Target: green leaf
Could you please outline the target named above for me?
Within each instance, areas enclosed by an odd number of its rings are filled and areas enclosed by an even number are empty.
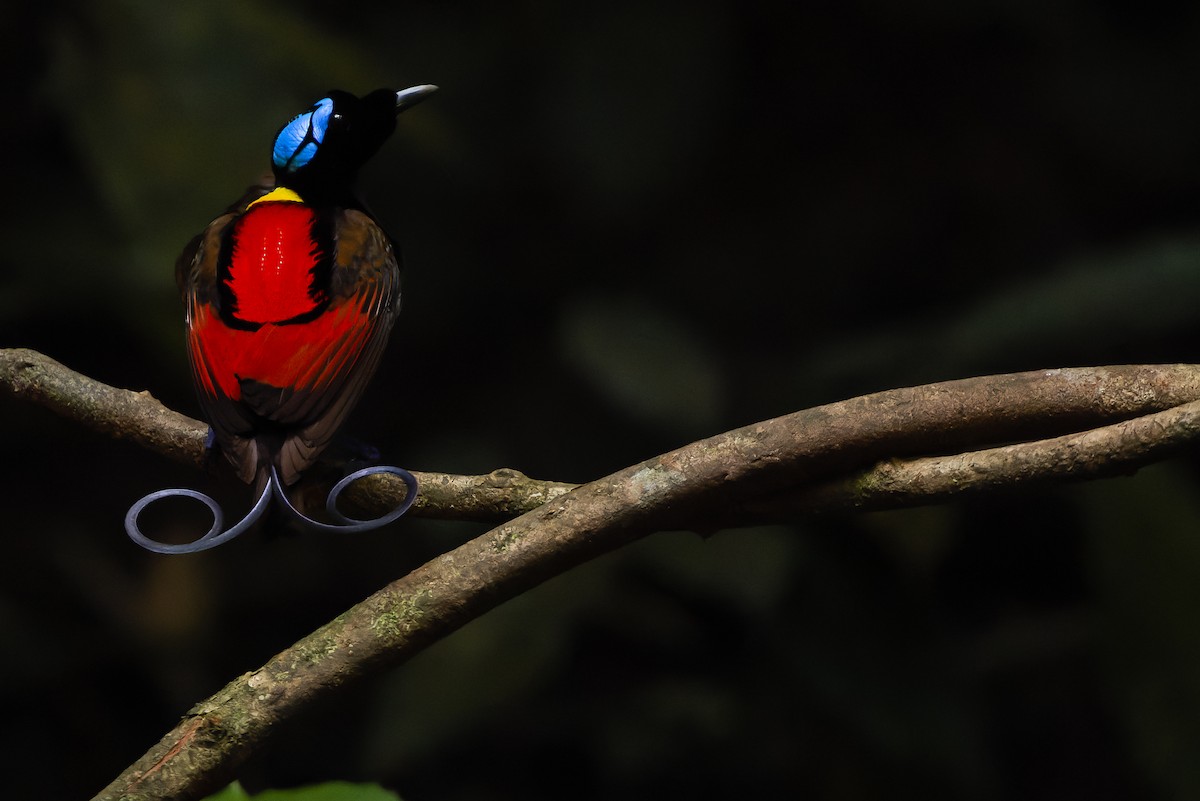
[[[234,782],[220,792],[203,800],[206,801],[246,801],[250,798],[245,792],[238,782]]]
[[[375,784],[359,784],[347,782],[335,781],[304,787],[281,790],[268,790],[253,796],[248,796],[236,781],[220,793],[209,797],[206,801],[401,801],[399,796]]]

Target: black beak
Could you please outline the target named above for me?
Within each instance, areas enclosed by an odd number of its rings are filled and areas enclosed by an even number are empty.
[[[436,85],[427,84],[412,87],[396,92],[396,98],[395,113],[398,114],[403,111],[414,106],[438,90]]]

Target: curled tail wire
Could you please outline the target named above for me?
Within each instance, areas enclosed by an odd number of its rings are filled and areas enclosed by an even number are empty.
[[[278,499],[283,510],[306,528],[329,533],[360,533],[376,529],[394,521],[406,513],[416,499],[418,488],[417,480],[409,471],[393,466],[374,466],[361,469],[346,476],[331,489],[327,498],[326,510],[338,523],[325,523],[314,520],[301,512],[288,499],[276,467],[272,465],[257,483],[259,488],[256,501],[246,516],[228,529],[224,529],[224,515],[218,503],[208,495],[195,490],[179,488],[162,490],[149,494],[132,505],[125,518],[126,532],[133,541],[145,549],[158,553],[171,554],[193,553],[210,549],[229,541],[248,530],[263,517],[274,497]],[[208,506],[213,515],[213,523],[208,532],[193,542],[178,544],[164,543],[147,536],[139,526],[139,517],[146,507],[159,500],[173,497],[193,498]],[[337,500],[346,487],[363,477],[383,473],[395,475],[404,482],[406,490],[404,499],[396,508],[379,518],[362,520],[343,515],[337,508]]]

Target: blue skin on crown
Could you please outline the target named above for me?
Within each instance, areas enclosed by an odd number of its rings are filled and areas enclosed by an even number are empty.
[[[309,110],[295,117],[285,125],[276,138],[273,149],[272,157],[275,168],[293,171],[306,165],[316,153],[318,145],[323,141],[333,109],[333,100],[324,98],[315,103]]]

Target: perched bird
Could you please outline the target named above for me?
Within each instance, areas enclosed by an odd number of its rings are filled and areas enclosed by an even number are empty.
[[[252,189],[239,204],[218,218],[188,244],[175,268],[186,308],[187,345],[195,386],[219,448],[241,479],[265,488],[274,467],[283,485],[291,485],[318,458],[355,405],[377,367],[400,306],[399,268],[396,247],[355,193],[356,174],[395,130],[397,115],[434,93],[436,86],[422,85],[399,91],[381,89],[360,97],[334,90],[280,128],[272,148],[273,183]]]

